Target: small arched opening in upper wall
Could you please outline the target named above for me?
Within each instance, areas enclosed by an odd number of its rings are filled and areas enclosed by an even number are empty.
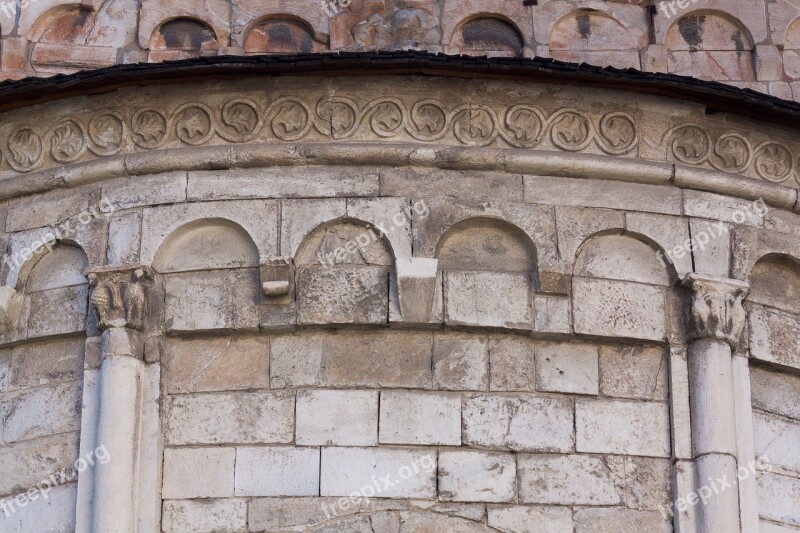
[[[213,28],[203,21],[187,17],[179,17],[164,22],[155,30],[150,43],[150,61],[158,61],[198,57],[206,53],[216,53],[220,46]]]
[[[639,53],[640,44],[637,39],[620,21],[605,13],[592,9],[580,9],[567,14],[554,25],[549,37],[549,47],[551,55],[554,59],[571,62],[585,62],[598,65],[608,65],[620,68],[642,68]]]
[[[451,44],[466,54],[473,55],[490,55],[512,57],[523,57],[525,41],[521,32],[514,23],[496,15],[478,15],[462,23],[456,30]]]
[[[706,80],[755,81],[755,70],[754,41],[746,27],[739,21],[726,13],[706,10],[693,12],[680,17],[667,31],[665,42],[668,52],[668,67],[670,72],[679,74],[690,75]]]
[[[783,57],[784,69],[787,75],[794,79],[800,79],[800,16],[789,25],[786,33],[784,42]]]
[[[99,68],[115,64],[117,60],[117,52],[115,48],[114,35],[108,35],[97,30],[97,12],[82,5],[61,5],[46,12],[39,17],[31,29],[30,38],[33,44],[30,58],[31,66],[38,72],[73,72],[78,70]]]
[[[293,17],[283,15],[281,16],[272,16],[255,23],[247,33],[243,46],[244,52],[249,54],[270,53],[308,53],[319,52],[327,50],[325,44],[315,40],[314,30],[303,20]]]

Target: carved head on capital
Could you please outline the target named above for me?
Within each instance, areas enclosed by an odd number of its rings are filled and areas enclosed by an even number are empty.
[[[691,315],[693,328],[692,335],[693,339],[703,339],[710,338],[725,341],[734,348],[738,345],[745,324],[746,314],[742,304],[749,291],[749,286],[745,283],[737,280],[716,278],[694,274],[690,274],[683,280],[683,285],[690,290],[692,300]]]

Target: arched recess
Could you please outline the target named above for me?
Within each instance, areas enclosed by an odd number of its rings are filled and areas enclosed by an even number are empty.
[[[784,495],[796,493],[800,485],[795,478],[800,477],[800,410],[800,381],[797,377],[800,373],[800,258],[770,252],[755,263],[750,275],[750,292],[745,302],[749,323],[750,373],[753,416],[754,457],[767,459],[773,470],[779,470],[794,477],[776,476],[766,472],[759,473],[758,507],[763,518],[790,523],[797,514],[796,501]]]
[[[115,64],[117,60],[118,35],[108,31],[109,24],[103,24],[98,18],[98,12],[81,4],[65,4],[50,9],[39,17],[31,28],[29,39],[33,44],[30,59],[31,65],[36,72],[73,72],[78,70],[99,68]]]
[[[748,314],[750,351],[753,358],[794,368],[800,370],[800,259],[784,254],[771,253],[763,256],[755,263],[750,274],[750,292],[744,303]]]
[[[668,266],[661,250],[651,241],[639,235],[605,232],[588,237],[578,249],[573,269],[572,290],[572,307],[575,333],[583,334],[660,341],[665,341],[667,332],[667,319],[666,304],[671,288],[678,280],[673,268]]]
[[[32,338],[78,332],[86,329],[88,293],[88,281],[85,277],[89,266],[87,257],[83,250],[71,243],[58,242],[42,254],[33,257],[22,267],[17,283],[17,290],[25,296],[20,319],[20,327],[24,324],[27,338]]]
[[[750,33],[742,23],[728,14],[717,11],[695,11],[681,17],[675,21],[666,33],[665,44],[668,50],[668,67],[670,72],[694,76],[704,79],[740,81],[755,81],[755,67],[754,42]]]
[[[517,26],[511,21],[498,15],[479,15],[463,21],[453,35],[451,45],[467,55],[487,55],[513,57],[522,57],[524,53],[525,39]]]
[[[783,51],[783,61],[786,74],[793,79],[800,79],[800,16],[789,25],[786,32]]]
[[[243,45],[244,52],[248,54],[273,53],[313,53],[326,51],[327,47],[324,43],[317,39],[311,26],[301,19],[286,15],[278,15],[265,18],[252,25],[246,34]]]
[[[213,27],[202,20],[188,17],[179,17],[164,22],[155,29],[151,37],[149,48],[149,60],[154,62],[168,60],[194,58],[206,54],[216,54],[220,45]]]
[[[533,292],[538,284],[537,254],[535,245],[524,231],[507,221],[485,217],[477,217],[464,220],[451,226],[442,236],[437,245],[436,254],[442,274],[445,306],[445,322],[451,325],[466,325],[523,329],[531,329],[531,301]]]
[[[257,305],[260,299],[259,282],[259,256],[255,243],[248,233],[240,225],[225,219],[203,219],[194,221],[178,228],[169,235],[158,249],[153,262],[154,271],[162,277],[165,296],[164,318],[166,329],[170,331],[195,330],[237,329],[257,328],[258,324]]]
[[[549,46],[551,57],[559,60],[573,62],[585,62],[598,65],[609,65],[619,68],[642,68],[639,54],[640,42],[622,23],[610,15],[593,9],[580,9],[563,16],[553,27],[549,37]]]
[[[299,246],[295,259],[295,281],[297,293],[297,320],[299,324],[374,324],[387,323],[390,277],[394,263],[393,251],[386,238],[378,228],[366,222],[349,218],[341,218],[318,226],[308,234]]]

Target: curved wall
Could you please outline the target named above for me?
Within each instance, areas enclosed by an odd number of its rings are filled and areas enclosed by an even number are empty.
[[[434,531],[710,531],[715,516],[743,531],[785,532],[800,529],[799,413],[792,406],[800,393],[800,318],[794,296],[799,291],[796,139],[787,130],[731,115],[705,115],[701,105],[615,91],[507,81],[371,77],[292,77],[123,89],[116,93],[52,102],[3,114],[4,261],[0,366],[0,496],[0,529],[8,531],[353,531],[397,533]],[[707,474],[736,473],[738,468],[753,470],[707,505],[686,504],[708,484]],[[67,468],[52,490],[44,479]]]

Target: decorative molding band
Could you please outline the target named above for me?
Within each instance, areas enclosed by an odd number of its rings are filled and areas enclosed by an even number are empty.
[[[534,104],[459,103],[449,104],[433,98],[412,99],[381,96],[360,104],[350,97],[321,95],[283,96],[259,103],[260,96],[246,92],[240,97],[210,101],[184,101],[170,109],[160,106],[133,107],[66,115],[49,122],[12,124],[0,131],[6,138],[0,149],[0,167],[15,173],[29,173],[39,169],[118,155],[167,148],[269,143],[273,144],[307,142],[396,142],[478,147],[490,146],[636,157],[653,160],[670,160],[689,166],[717,170],[775,183],[787,183],[794,187],[800,183],[800,162],[795,156],[798,147],[776,140],[764,140],[764,132],[728,131],[716,124],[683,123],[664,131],[623,111],[597,112],[563,106],[549,113]],[[642,129],[648,129],[647,142],[642,141]]]
[[[71,188],[120,177],[128,177],[178,171],[236,169],[272,166],[328,165],[335,166],[411,166],[457,170],[481,170],[584,179],[596,179],[646,184],[673,185],[686,189],[706,191],[751,200],[763,199],[768,204],[782,209],[799,211],[797,189],[725,173],[652,162],[614,157],[516,149],[483,148],[479,154],[466,147],[417,147],[401,144],[350,143],[346,145],[332,145],[328,143],[310,143],[302,145],[273,145],[269,144],[169,149],[147,153],[114,156],[100,160],[59,167],[39,172],[0,179],[0,200],[15,198],[62,188]]]

